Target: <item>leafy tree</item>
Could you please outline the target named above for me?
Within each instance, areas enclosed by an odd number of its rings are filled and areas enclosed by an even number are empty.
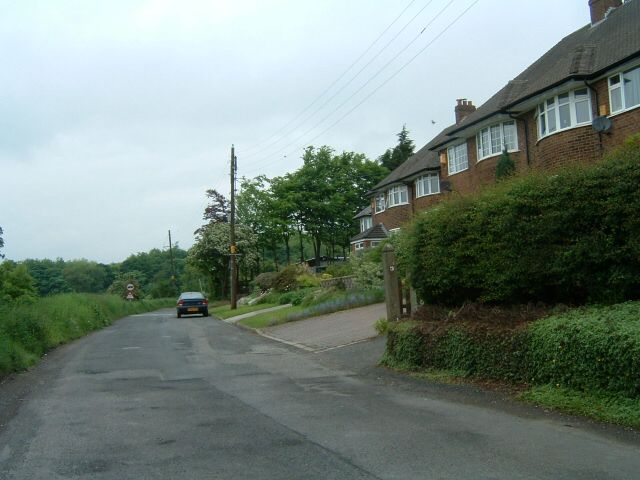
[[[228,291],[230,271],[229,252],[229,246],[230,224],[219,222],[207,225],[200,228],[196,236],[196,242],[188,253],[188,262],[209,279],[211,293],[216,297],[221,298],[225,296]],[[238,264],[240,268],[251,269],[257,265],[258,258],[257,237],[250,228],[242,225],[236,225],[236,243],[239,251]]]
[[[496,168],[496,180],[501,180],[507,178],[511,176],[515,173],[515,162],[511,158],[506,148],[505,148],[502,154],[497,163]]]
[[[386,150],[378,159],[379,163],[390,171],[394,170],[414,153],[415,146],[413,142],[409,137],[410,132],[406,129],[406,125],[403,125],[401,132],[397,133],[398,140],[398,144],[394,147]]]
[[[2,237],[3,233],[2,227],[0,227],[0,249],[4,247],[4,241]],[[1,252],[0,255],[0,259],[4,258],[4,256]]]
[[[29,301],[37,297],[37,292],[34,279],[29,274],[24,264],[17,264],[11,261],[4,261],[0,266],[0,302],[11,303],[19,300],[20,302]]]
[[[83,259],[66,262],[62,272],[64,279],[73,291],[80,293],[97,293],[104,292],[113,280],[113,274],[110,267]]]
[[[66,264],[61,258],[54,261],[47,259],[38,260],[36,259],[28,259],[23,262],[27,269],[30,275],[34,278],[39,295],[44,296],[70,292],[73,291],[63,276],[63,271]]]
[[[203,220],[206,220],[210,223],[226,223],[228,220],[230,210],[229,201],[215,189],[208,189],[205,195],[210,200],[205,209],[203,216]]]

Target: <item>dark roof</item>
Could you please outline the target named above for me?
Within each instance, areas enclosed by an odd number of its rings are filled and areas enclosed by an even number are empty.
[[[395,169],[386,177],[371,189],[370,194],[391,184],[400,182],[411,177],[424,170],[433,169],[439,169],[440,166],[438,154],[430,150],[428,144],[410,157]]]
[[[351,243],[362,240],[372,240],[388,238],[388,232],[383,224],[377,224],[366,230],[351,238]]]
[[[368,206],[365,208],[352,218],[354,218],[355,219],[372,215],[372,210],[371,206]]]
[[[605,20],[593,26],[589,24],[564,38],[492,97],[450,131],[454,133],[495,114],[506,111],[517,104],[571,79],[586,80],[597,77],[607,70],[640,54],[640,0],[627,0],[623,5],[611,11]],[[444,138],[432,147],[440,146],[450,139]]]

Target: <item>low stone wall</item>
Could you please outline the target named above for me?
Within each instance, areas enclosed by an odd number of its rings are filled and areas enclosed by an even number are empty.
[[[345,276],[343,277],[338,277],[329,279],[321,280],[320,285],[324,288],[328,288],[340,285],[341,284],[347,289],[356,289],[355,276]]]

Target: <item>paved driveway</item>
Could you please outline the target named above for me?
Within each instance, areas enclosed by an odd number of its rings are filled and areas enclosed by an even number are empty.
[[[356,343],[378,336],[373,324],[380,318],[386,318],[386,307],[384,303],[380,303],[367,306],[320,316],[304,320],[266,328],[259,330],[260,335],[310,351],[318,352]]]

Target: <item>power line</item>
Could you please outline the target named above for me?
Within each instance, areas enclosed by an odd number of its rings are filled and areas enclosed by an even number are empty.
[[[429,22],[418,34],[395,55],[352,94],[335,108],[309,129],[276,151],[261,159],[261,161],[268,160],[297,142],[317,128],[345,105],[384,71],[392,63],[414,43],[427,29],[438,18],[448,9],[455,0],[450,0]],[[435,37],[432,41],[407,63],[406,63],[382,84],[373,91],[373,93],[377,92],[380,88],[399,73],[420,54],[447,30],[479,0],[476,0],[473,4],[464,11],[462,15],[457,18]],[[359,102],[356,107],[350,110],[330,127],[331,128],[364,102]],[[311,141],[315,140],[320,135],[316,135]],[[257,165],[256,161],[248,165]],[[368,99],[372,94],[364,98]],[[305,142],[306,145],[311,142]],[[323,133],[327,130],[323,130]]]
[[[416,0],[411,0],[405,8],[400,13],[384,30],[365,50],[350,66],[319,95],[295,117],[271,135],[247,148],[248,152],[263,144],[283,131],[297,120],[322,98],[327,93],[359,62],[388,31],[402,16]]]
[[[368,67],[385,51],[416,18],[431,4],[433,0],[429,0],[385,45],[357,72],[343,85],[327,99],[302,120],[296,127],[294,131],[299,129],[308,121],[312,118],[350,85]],[[360,91],[372,79],[369,79],[363,86],[347,99],[347,101]],[[282,137],[269,144],[265,148],[272,146],[280,142],[285,136]],[[422,31],[415,39],[395,56],[394,59],[407,48],[418,38]],[[244,156],[250,158],[261,153],[260,150]],[[306,131],[302,136],[306,135]],[[451,1],[447,6],[450,6]],[[330,115],[336,111],[334,110]]]

